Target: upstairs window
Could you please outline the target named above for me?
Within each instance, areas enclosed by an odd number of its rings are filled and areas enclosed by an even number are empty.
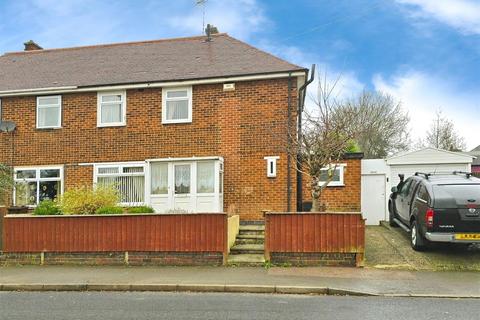
[[[97,127],[122,126],[126,125],[126,92],[124,91],[118,92],[98,93],[97,123]]]
[[[61,96],[44,96],[40,97],[37,97],[37,117],[36,126],[38,129],[59,128],[61,127]]]
[[[192,122],[192,87],[185,87],[183,88],[170,88],[162,90],[162,123],[187,123]]]

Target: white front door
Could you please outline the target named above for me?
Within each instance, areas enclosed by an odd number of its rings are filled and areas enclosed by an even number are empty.
[[[386,220],[386,194],[385,175],[381,174],[374,174],[372,175],[363,175],[361,183],[361,208],[363,216],[366,220],[366,225],[379,225],[380,221]]]
[[[192,212],[194,204],[192,202],[193,185],[192,184],[192,168],[193,166],[189,163],[181,163],[177,164],[173,164],[173,169],[174,173],[172,190],[173,188],[173,209],[179,212],[183,211],[188,212]]]

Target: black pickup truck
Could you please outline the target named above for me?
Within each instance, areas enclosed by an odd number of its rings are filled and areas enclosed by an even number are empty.
[[[392,187],[392,191],[389,201],[389,222],[391,226],[399,226],[411,234],[411,245],[414,250],[425,250],[431,242],[445,242],[469,244],[480,241],[480,179],[472,177],[470,173],[460,172],[454,172],[450,174],[417,173],[405,180],[403,175],[399,175],[401,181],[396,187]]]

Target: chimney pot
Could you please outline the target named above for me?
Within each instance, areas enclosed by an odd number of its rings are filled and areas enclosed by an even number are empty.
[[[35,42],[32,40],[30,40],[26,42],[25,41],[24,46],[25,46],[24,51],[28,51],[43,50],[43,48]]]

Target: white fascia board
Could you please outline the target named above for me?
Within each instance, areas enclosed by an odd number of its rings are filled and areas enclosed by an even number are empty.
[[[205,84],[209,84],[229,82],[260,80],[270,79],[285,78],[290,76],[295,77],[300,77],[305,75],[304,72],[294,72],[290,73],[286,72],[281,73],[265,74],[261,75],[241,76],[231,77],[215,78],[196,80],[173,81],[167,82],[153,82],[138,84],[105,86],[85,87],[75,87],[77,86],[51,88],[28,89],[5,91],[0,91],[0,97],[19,96],[43,95],[50,94],[74,93],[81,92],[88,92],[109,91],[118,90],[139,89],[165,87],[186,86]]]

